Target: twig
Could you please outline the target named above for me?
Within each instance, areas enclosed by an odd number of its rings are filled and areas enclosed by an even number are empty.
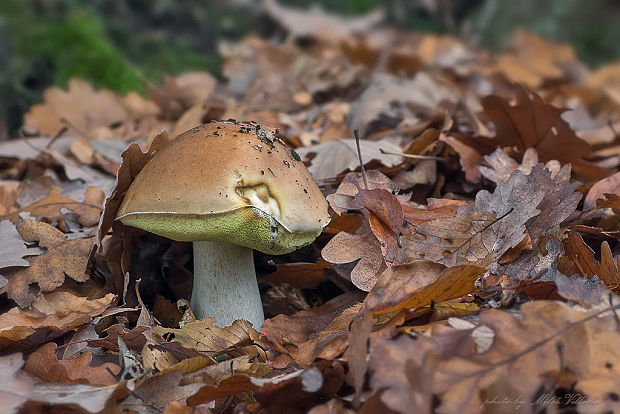
[[[364,185],[366,189],[370,189],[369,188],[367,177],[362,158],[360,144],[359,131],[360,130],[356,129],[354,131],[354,135],[359,159]]]
[[[392,155],[400,156],[405,158],[418,159],[434,160],[441,161],[447,161],[447,159],[442,157],[433,156],[421,155],[413,154],[409,154],[397,152],[387,151],[381,148],[379,149],[381,153],[381,154]]]

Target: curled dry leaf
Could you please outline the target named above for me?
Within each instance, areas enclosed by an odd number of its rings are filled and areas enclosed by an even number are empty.
[[[101,242],[114,222],[116,216],[116,212],[121,203],[126,192],[137,175],[154,154],[163,148],[169,141],[167,132],[164,131],[155,136],[148,151],[143,153],[138,145],[134,143],[129,146],[122,154],[123,161],[117,172],[117,180],[115,186],[110,195],[105,201],[104,207],[97,231],[97,239],[94,244],[101,250]]]
[[[598,200],[603,199],[606,193],[612,194],[616,196],[620,194],[620,172],[618,172],[597,182],[590,189],[584,201],[584,211],[590,210],[597,206]]]
[[[261,341],[268,343],[271,351],[270,359],[276,359],[281,354],[295,361],[301,366],[309,366],[321,351],[332,354],[332,358],[343,352],[346,347],[346,338],[351,320],[358,313],[363,295],[358,292],[349,292],[333,299],[321,306],[310,310],[298,312],[291,316],[282,314],[266,320],[261,330]],[[334,350],[339,353],[334,355]]]
[[[464,296],[475,291],[474,283],[476,279],[484,274],[485,269],[470,265],[462,265],[447,268],[440,264],[429,261],[416,261],[407,265],[393,266],[385,270],[365,300],[366,306],[376,314],[382,314],[394,312],[404,309],[416,308],[429,305],[433,302],[440,302]]]
[[[607,287],[616,291],[620,288],[620,257],[614,258],[608,243],[605,240],[601,245],[600,263],[596,260],[594,251],[586,244],[578,233],[571,232],[564,244],[566,254],[574,263],[576,272],[580,275],[590,279],[596,275],[604,282]]]
[[[195,320],[187,322],[182,328],[167,328],[160,326],[153,327],[153,332],[161,336],[168,334],[173,334],[176,341],[192,347],[198,351],[207,353],[209,355],[216,355],[252,344],[250,337],[250,333],[253,329],[251,323],[245,320],[235,320],[231,326],[225,327],[219,327],[215,325],[213,318],[208,317],[202,320]]]
[[[117,364],[111,363],[105,363],[95,367],[91,367],[92,357],[91,352],[87,350],[76,358],[65,360],[61,359],[57,359],[55,352],[57,345],[51,341],[40,348],[29,356],[24,369],[27,372],[44,380],[49,382],[71,384],[110,385],[117,383],[115,375],[119,374],[120,368]]]
[[[495,125],[496,131],[495,139],[500,147],[516,147],[521,154],[528,148],[532,147],[536,149],[540,158],[545,161],[556,159],[564,164],[571,163],[575,172],[586,177],[597,178],[607,174],[608,170],[598,166],[588,161],[591,156],[591,146],[577,136],[568,124],[560,117],[564,110],[553,106],[544,101],[539,95],[522,87],[517,87],[516,105],[512,106],[508,100],[495,95],[491,95],[483,98],[482,103],[485,112]]]
[[[363,225],[353,234],[342,232],[333,237],[321,251],[322,257],[329,262],[335,264],[345,264],[358,261],[353,268],[350,275],[351,281],[355,286],[364,291],[369,291],[375,283],[378,276],[386,267],[385,262],[381,254],[381,247],[380,243],[374,235],[366,219]]]
[[[88,256],[92,246],[92,240],[88,238],[81,238],[70,240],[61,232],[47,223],[25,220],[19,225],[18,229],[26,241],[30,242],[38,240],[41,247],[46,248],[46,252],[32,259],[29,267],[19,270],[11,275],[6,286],[3,291],[21,307],[28,307],[41,292],[50,292],[62,285],[66,276],[81,283],[89,278],[85,273]]]
[[[60,336],[75,327],[87,323],[94,317],[103,313],[117,297],[113,294],[108,294],[102,298],[90,300],[86,298],[76,296],[68,292],[52,292],[38,297],[32,303],[30,310],[24,310],[16,307],[0,315],[0,348],[7,349],[28,349]]]

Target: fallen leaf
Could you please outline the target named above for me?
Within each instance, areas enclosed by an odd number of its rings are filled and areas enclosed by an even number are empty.
[[[547,103],[537,94],[519,86],[516,90],[517,96],[515,105],[510,105],[509,101],[495,95],[486,96],[482,101],[485,112],[494,124],[496,129],[495,140],[500,147],[515,147],[521,153],[532,147],[536,149],[539,156],[544,162],[555,159],[564,164],[570,162],[575,172],[586,177],[596,178],[607,174],[608,170],[586,161],[591,155],[591,149],[589,145],[575,134],[561,117],[564,110],[553,106]]]
[[[616,172],[616,173],[605,178],[595,183],[590,189],[584,200],[584,211],[590,210],[597,207],[597,200],[603,199],[605,194],[607,193],[615,195],[620,195],[620,172]]]
[[[582,237],[578,233],[570,232],[567,239],[564,244],[567,256],[572,260],[580,274],[589,279],[596,275],[610,288],[618,288],[620,285],[620,274],[618,264],[618,259],[613,257],[609,244],[605,240],[601,245],[600,263],[596,260],[594,251],[584,242]]]
[[[47,88],[44,92],[44,103],[35,105],[24,116],[24,123],[27,127],[40,132],[41,134],[53,136],[64,127],[62,120],[67,120],[80,131],[88,131],[100,126],[110,126],[128,119],[128,115],[119,98],[113,91],[102,89],[96,92],[87,81],[73,77],[68,83],[68,90],[65,91],[55,87]]]
[[[46,252],[32,259],[29,267],[19,270],[11,275],[7,285],[2,290],[21,307],[29,306],[35,298],[43,292],[50,292],[62,285],[65,280],[65,275],[76,281],[83,282],[89,278],[85,273],[87,259],[92,246],[92,240],[87,238],[81,238],[70,240],[60,231],[48,224],[31,220],[24,220],[17,231],[22,230],[22,235],[28,241],[40,240],[40,245],[46,248]]]
[[[573,375],[576,389],[580,389],[580,381],[598,381],[591,373],[600,371],[608,358],[617,358],[607,344],[599,340],[600,335],[606,335],[613,343],[619,335],[607,322],[614,318],[607,309],[582,312],[558,301],[537,301],[525,303],[521,308],[522,318],[517,318],[509,312],[497,310],[489,310],[480,314],[480,323],[489,327],[496,333],[488,351],[480,353],[473,350],[466,354],[441,360],[434,371],[433,389],[440,396],[441,404],[439,409],[447,413],[479,412],[480,407],[495,396],[513,401],[518,397],[527,404],[535,403],[541,394],[552,393],[563,385],[557,382],[562,374]],[[600,388],[596,393],[602,403],[610,398]],[[604,389],[611,390],[618,386],[617,381],[613,380],[604,385]]]
[[[22,257],[33,254],[28,248],[12,222],[8,220],[0,221],[0,269],[5,267],[20,266],[20,267],[29,266],[29,262]],[[5,286],[0,286],[1,288]]]
[[[19,373],[20,370],[24,364],[22,354],[16,353],[14,354],[0,357],[0,378],[4,384],[0,392],[0,399],[2,402],[3,410],[8,414],[17,413],[20,407],[24,403],[31,398],[31,394],[33,386],[33,381],[28,377]]]
[[[88,350],[76,358],[65,360],[61,359],[57,359],[55,352],[57,345],[52,342],[46,344],[33,353],[29,355],[28,359],[24,368],[25,371],[46,381],[57,383],[75,384],[108,385],[116,384],[118,380],[114,377],[120,373],[120,367],[112,363],[105,363],[95,367],[91,367],[92,355]]]
[[[303,159],[311,159],[308,169],[312,175],[317,180],[324,180],[330,178],[336,177],[347,170],[352,171],[359,167],[359,157],[357,151],[356,143],[354,139],[349,138],[345,139],[336,139],[325,142],[295,149]],[[382,153],[381,150],[398,153],[402,152],[402,148],[387,140],[372,141],[366,140],[360,140],[360,147],[362,158],[362,162],[366,164],[373,160],[377,160],[387,167],[393,167],[402,161],[402,157]]]
[[[92,300],[76,296],[67,292],[52,292],[38,297],[32,303],[30,311],[15,307],[0,315],[0,349],[30,349],[62,335],[69,330],[88,322],[94,317],[103,313],[117,297],[113,294],[108,294],[104,297]]]
[[[485,270],[479,267],[470,265],[462,265],[447,268],[440,264],[428,261],[416,261],[407,265],[393,266],[385,270],[374,287],[369,293],[365,301],[366,306],[376,314],[384,314],[406,309],[416,308],[429,305],[433,302],[441,302],[469,294],[475,290],[474,283],[476,279],[484,274]]]
[[[159,326],[153,327],[153,332],[161,336],[168,334],[173,334],[176,341],[190,346],[201,352],[211,355],[218,355],[224,352],[252,344],[250,337],[250,332],[253,326],[249,322],[241,319],[235,320],[231,326],[221,328],[216,326],[212,318],[208,317],[201,320],[194,320],[187,323],[183,327],[178,329]]]

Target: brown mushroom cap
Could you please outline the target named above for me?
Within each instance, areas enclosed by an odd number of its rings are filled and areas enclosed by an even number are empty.
[[[151,159],[134,180],[117,212],[117,219],[126,224],[179,241],[225,241],[268,253],[279,254],[289,252],[312,242],[329,221],[327,202],[297,154],[278,138],[274,130],[263,128],[256,124],[227,121],[209,123],[192,129],[180,135]]]

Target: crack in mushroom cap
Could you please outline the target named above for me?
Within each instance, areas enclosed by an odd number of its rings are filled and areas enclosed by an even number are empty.
[[[150,232],[179,241],[225,241],[272,254],[286,253],[311,243],[329,222],[327,202],[298,155],[277,136],[277,131],[254,124],[228,121],[208,123],[185,132],[172,141],[152,158],[139,173],[129,188],[117,213],[117,217],[123,224],[141,228]]]

